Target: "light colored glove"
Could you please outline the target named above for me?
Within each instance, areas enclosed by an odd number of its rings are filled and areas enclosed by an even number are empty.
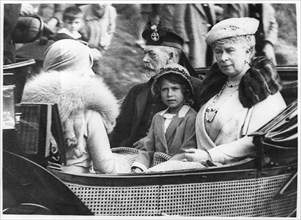
[[[30,16],[35,14],[34,9],[32,5],[27,3],[23,3],[21,4],[20,15],[23,16]]]
[[[85,125],[84,120],[85,122],[84,116],[84,112],[81,112],[81,111],[71,115],[63,122],[63,127],[65,143],[67,147],[71,148],[72,146],[74,154],[74,158],[80,158],[86,151],[85,146],[86,148],[86,143],[84,137]]]
[[[208,152],[198,149],[190,148],[192,149],[186,149],[185,152],[183,161],[200,162],[210,160],[210,157]]]
[[[138,167],[134,167],[130,170],[134,173],[141,173],[144,171],[140,168]]]

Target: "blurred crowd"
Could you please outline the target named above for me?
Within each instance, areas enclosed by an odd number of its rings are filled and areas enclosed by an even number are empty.
[[[147,4],[137,5],[137,6],[141,15],[139,20],[141,20],[138,35],[139,39],[135,42],[143,47],[144,43],[141,36],[142,31],[146,22],[156,22],[160,21],[165,27],[173,31],[182,37],[185,41],[184,48],[183,50],[194,68],[209,66],[213,63],[213,54],[210,48],[205,44],[205,35],[215,24],[222,20],[233,17],[252,17],[258,19],[260,22],[260,26],[256,34],[256,40],[257,44],[256,49],[256,55],[265,55],[276,64],[274,45],[276,44],[278,32],[278,25],[275,16],[274,10],[271,4],[159,4],[151,5]]]
[[[254,17],[260,21],[260,25],[256,34],[256,55],[265,55],[276,64],[274,46],[277,40],[278,30],[278,25],[276,21],[273,7],[269,4],[131,4],[127,5],[133,13],[132,14],[135,18],[137,27],[134,34],[136,38],[135,45],[143,49],[145,45],[145,41],[142,37],[142,33],[146,25],[150,22],[154,24],[160,23],[183,38],[185,42],[183,46],[183,51],[186,55],[194,68],[211,66],[214,61],[213,52],[205,42],[205,35],[211,28],[215,24],[224,19],[235,17]],[[29,4],[23,3],[18,11],[9,13],[7,9],[5,11],[11,21],[15,16],[37,16],[43,21],[44,25],[43,35],[47,36],[47,41],[43,40],[35,43],[41,50],[53,42],[62,39],[77,39],[88,45],[93,50],[94,70],[100,75],[99,62],[110,46],[112,41],[113,36],[116,31],[116,22],[118,14],[116,9],[118,5],[104,4]],[[43,57],[30,45],[18,51],[19,56],[30,56],[39,62]],[[24,44],[16,44],[16,49],[21,48]]]

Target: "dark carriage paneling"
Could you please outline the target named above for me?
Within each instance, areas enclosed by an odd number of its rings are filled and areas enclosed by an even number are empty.
[[[92,215],[91,211],[85,206],[77,196],[73,194],[71,190],[60,180],[55,176],[45,169],[37,164],[25,158],[7,151],[3,151],[3,209],[5,209],[7,214],[45,214],[45,212],[41,213],[41,209],[36,209],[32,210],[32,207],[44,207],[43,211],[48,210],[48,214],[57,215]],[[27,208],[25,208],[26,204],[32,204],[30,213],[26,213]],[[31,213],[31,212],[36,210],[39,213]]]

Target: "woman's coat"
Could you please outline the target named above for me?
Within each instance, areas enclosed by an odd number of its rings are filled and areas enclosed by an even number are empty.
[[[219,110],[215,117],[214,121],[210,123],[219,122],[211,126],[215,128],[208,133],[205,128],[205,113],[207,104],[203,105],[197,116],[196,123],[196,133],[198,149],[207,151],[210,155],[213,162],[224,163],[239,160],[244,157],[252,155],[255,156],[256,150],[254,149],[253,138],[246,135],[257,130],[280,113],[286,106],[284,100],[279,92],[273,95],[268,96],[266,99],[254,105],[252,109],[250,109],[243,107],[238,98],[238,92],[235,93],[231,99],[226,102]],[[243,131],[247,131],[245,135]],[[248,109],[250,113],[248,116]]]

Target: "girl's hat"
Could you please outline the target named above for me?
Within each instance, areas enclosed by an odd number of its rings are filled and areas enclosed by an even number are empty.
[[[175,74],[181,76],[187,83],[191,92],[191,94],[194,94],[194,92],[192,84],[190,75],[187,69],[184,67],[180,65],[175,63],[170,63],[172,64],[167,64],[165,67],[161,68],[159,72],[154,78],[154,80],[152,84],[151,90],[154,95],[156,94],[155,89],[156,84],[159,79],[163,76],[167,75],[168,74]]]
[[[216,41],[222,39],[239,36],[248,35],[254,35],[257,30],[259,25],[259,21],[257,19],[248,17],[242,17],[240,18],[232,18],[226,19],[221,21],[215,25],[213,27],[206,35],[206,39],[205,40],[208,45],[210,45]]]

